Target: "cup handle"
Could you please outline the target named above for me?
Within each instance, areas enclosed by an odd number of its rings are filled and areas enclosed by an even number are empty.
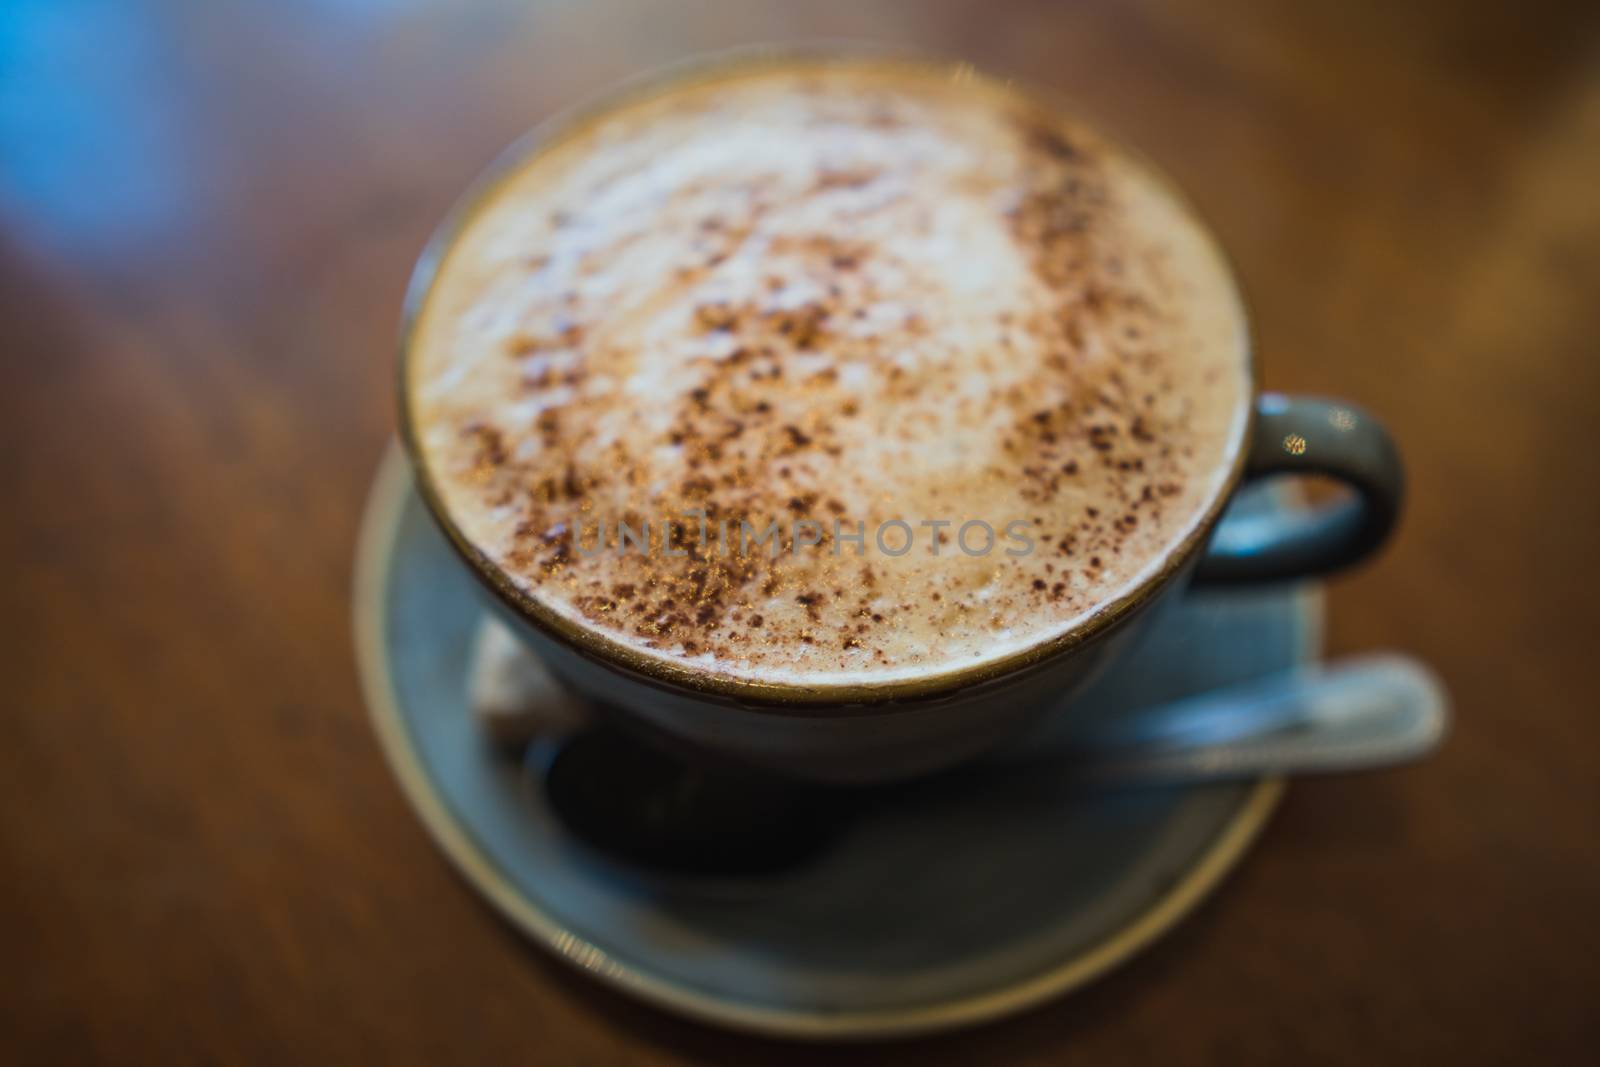
[[[1245,468],[1246,481],[1282,474],[1331,476],[1354,490],[1350,497],[1312,509],[1260,516],[1223,517],[1197,567],[1196,583],[1233,584],[1322,576],[1354,564],[1377,549],[1396,525],[1403,495],[1403,474],[1399,455],[1387,431],[1364,411],[1339,401],[1264,394],[1257,399],[1255,424]]]

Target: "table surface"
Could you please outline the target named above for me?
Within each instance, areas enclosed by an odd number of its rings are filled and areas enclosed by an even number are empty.
[[[1411,770],[1297,784],[1255,851],[1221,893],[1156,949],[1092,989],[1003,1023],[895,1049],[931,1063],[1576,1063],[1599,1043],[1600,733],[1586,670],[1594,663],[1600,359],[1600,6],[1576,3],[1161,3],[507,3],[452,5],[316,1],[260,6],[17,0],[0,15],[0,276],[3,610],[7,734],[0,755],[0,1042],[32,1059],[160,1061],[691,1063],[810,1062],[817,1050],[716,1032],[623,1000],[523,945],[448,869],[401,798],[364,719],[349,635],[352,550],[363,494],[392,429],[391,364],[401,290],[418,249],[454,196],[501,145],[551,111],[643,68],[729,43],[824,36],[914,42],[1068,92],[1087,113],[1158,158],[1191,193],[1231,251],[1251,301],[1267,386],[1357,398],[1396,428],[1415,488],[1400,536],[1380,562],[1331,585],[1331,651],[1400,648],[1433,663],[1455,694],[1460,725],[1440,756]],[[837,1052],[838,1062],[877,1062],[881,1048]]]

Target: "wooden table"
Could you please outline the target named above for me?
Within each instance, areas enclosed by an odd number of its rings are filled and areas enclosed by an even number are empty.
[[[809,1063],[816,1050],[727,1035],[658,1014],[590,984],[520,942],[451,874],[400,797],[367,726],[352,667],[348,593],[357,512],[392,425],[391,362],[401,287],[423,239],[460,189],[503,143],[550,111],[642,68],[729,43],[822,35],[918,42],[1070,93],[1090,115],[1157,157],[1190,190],[1233,254],[1253,304],[1268,386],[1354,397],[1396,426],[1416,490],[1401,536],[1381,562],[1332,586],[1332,651],[1400,647],[1435,664],[1456,695],[1460,727],[1441,756],[1413,770],[1297,785],[1255,852],[1220,895],[1149,955],[1085,993],[997,1026],[895,1049],[926,1063],[1580,1063],[1600,1044],[1600,708],[1592,690],[1600,519],[1600,6],[1577,3],[1205,3],[532,3],[68,4],[23,0],[0,13],[0,263],[5,709],[0,784],[0,1059],[151,1062]],[[833,1062],[879,1062],[883,1049],[863,1048]]]

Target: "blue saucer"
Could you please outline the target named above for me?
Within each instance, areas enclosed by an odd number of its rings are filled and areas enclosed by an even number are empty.
[[[888,805],[865,816],[807,867],[781,875],[737,880],[666,880],[611,864],[568,836],[522,767],[479,737],[466,701],[466,675],[473,636],[485,611],[478,590],[414,496],[404,458],[391,449],[371,495],[359,545],[354,611],[359,665],[372,719],[403,790],[440,846],[470,884],[523,932],[584,972],[663,1008],[727,1027],[816,1040],[926,1033],[1000,1017],[1076,988],[1127,960],[1185,916],[1241,857],[1280,797],[1280,781],[1092,792],[1048,773],[990,777],[913,805]],[[1322,612],[1320,593],[1281,589],[1191,596],[1073,707],[1073,716],[1105,715],[1282,669],[1318,654]],[[1263,510],[1282,503],[1258,494],[1234,507]]]

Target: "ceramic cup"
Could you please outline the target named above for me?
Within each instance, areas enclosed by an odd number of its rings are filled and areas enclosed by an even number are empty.
[[[1340,401],[1242,393],[1242,432],[1231,447],[1228,475],[1208,501],[1201,522],[1134,586],[1101,605],[1074,628],[999,660],[870,685],[761,683],[724,678],[650,658],[531,599],[464,537],[437,493],[417,442],[405,382],[412,327],[445,251],[492,187],[572,125],[714,67],[734,63],[782,64],[785,55],[766,52],[705,60],[636,82],[620,93],[546,123],[510,149],[465,196],[432,239],[420,260],[408,290],[401,348],[400,432],[429,510],[500,613],[562,680],[590,699],[601,712],[649,733],[690,756],[726,760],[818,782],[865,783],[907,778],[953,765],[983,753],[1045,711],[1062,705],[1116,656],[1165,604],[1191,584],[1275,581],[1321,576],[1366,558],[1386,539],[1396,522],[1402,495],[1402,468],[1388,433],[1364,411]],[[1304,512],[1229,522],[1222,516],[1229,498],[1247,481],[1278,474],[1321,475],[1342,483],[1352,491],[1344,498]]]

